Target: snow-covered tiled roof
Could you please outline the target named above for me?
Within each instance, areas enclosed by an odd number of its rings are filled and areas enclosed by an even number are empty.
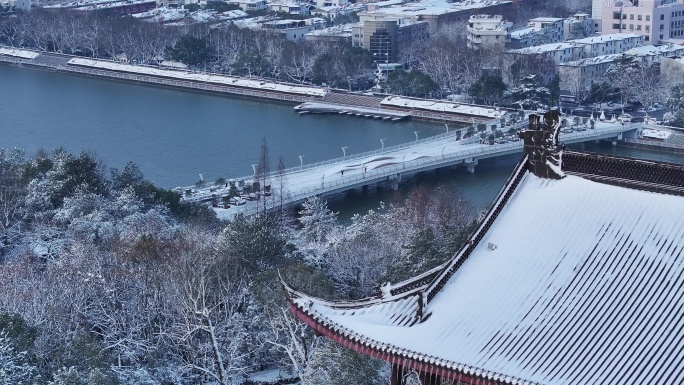
[[[398,5],[385,6],[369,13],[381,13],[397,15],[409,15],[413,16],[428,15],[437,15],[485,8],[501,4],[511,3],[511,1],[505,0],[469,0],[452,2],[445,0],[419,0],[419,1],[403,3]]]
[[[622,33],[617,33],[613,34],[608,34],[579,39],[570,40],[578,44],[592,44],[605,42],[612,41],[617,41],[629,39],[634,38],[643,38],[643,36],[638,34]]]
[[[342,307],[293,292],[292,302],[298,311],[350,342],[377,351],[480,378],[512,384],[578,385],[677,384],[684,382],[684,326],[684,223],[684,168],[570,152],[571,174],[560,180],[542,179],[519,167],[514,174],[516,183],[506,183],[511,189],[497,199],[500,210],[494,220],[487,224],[480,241],[470,246],[471,251],[431,301],[422,301],[419,289],[393,297],[388,289],[380,298]],[[672,195],[648,191],[648,184],[677,186]],[[595,176],[615,185],[600,183],[578,175],[596,170]],[[403,322],[412,317],[422,318],[422,322]]]
[[[671,44],[666,44],[657,46],[653,45],[646,45],[633,48],[624,53],[627,54],[642,56],[655,56],[666,55],[670,53],[676,53],[679,51],[684,51],[684,46]]]
[[[521,28],[510,32],[512,40],[513,39],[518,39],[524,36],[531,34],[538,33],[541,31],[539,28],[533,27],[524,27],[526,28]]]

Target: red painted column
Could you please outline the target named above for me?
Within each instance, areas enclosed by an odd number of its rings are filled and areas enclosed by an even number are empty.
[[[392,363],[391,370],[391,374],[390,385],[404,385],[404,367],[401,365],[396,363]]]

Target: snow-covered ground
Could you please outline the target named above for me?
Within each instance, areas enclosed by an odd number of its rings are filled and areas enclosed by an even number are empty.
[[[175,9],[163,7],[159,7],[145,12],[133,14],[132,17],[141,19],[145,19],[145,21],[160,23],[181,20],[185,18],[188,14],[187,10],[181,9]]]
[[[439,112],[462,114],[490,118],[494,119],[503,117],[507,111],[493,108],[463,104],[453,102],[406,98],[397,96],[389,96],[379,103],[384,106],[391,106],[405,108],[415,108]]]
[[[68,64],[107,70],[119,71],[144,75],[159,76],[184,80],[194,81],[239,87],[250,88],[263,91],[272,91],[311,96],[323,97],[326,93],[326,90],[322,88],[301,86],[250,79],[224,75],[211,74],[207,74],[161,69],[117,63],[107,61],[77,58],[69,60]]]
[[[250,382],[257,383],[266,383],[264,384],[275,383],[284,379],[292,379],[296,377],[296,376],[292,374],[276,368],[277,369],[270,369],[257,372],[250,374],[248,378]]]
[[[10,56],[15,57],[27,59],[33,59],[41,54],[33,51],[10,48],[0,48],[0,55]]]

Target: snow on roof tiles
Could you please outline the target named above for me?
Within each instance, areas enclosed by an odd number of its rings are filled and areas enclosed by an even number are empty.
[[[295,300],[297,306],[343,334],[393,349],[405,356],[432,362],[443,367],[453,366],[488,379],[509,377],[509,383],[541,383],[549,385],[613,384],[638,383],[679,384],[684,380],[684,328],[681,321],[684,313],[684,197],[630,189],[594,182],[572,174],[561,180],[541,179],[526,171],[518,187],[482,240],[442,289],[422,311],[430,317],[412,326],[402,326],[385,321],[415,314],[406,296],[401,301],[368,303],[364,312],[353,314],[346,309],[336,309],[326,302],[303,296]],[[494,251],[487,247],[488,242],[496,245]]]

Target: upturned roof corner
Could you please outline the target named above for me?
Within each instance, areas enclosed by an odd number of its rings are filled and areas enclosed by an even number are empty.
[[[560,130],[560,112],[557,110],[549,110],[544,115],[536,114],[530,114],[528,128],[519,132],[519,137],[524,141],[524,151],[527,156],[527,166],[528,170],[537,176],[542,178],[553,179],[561,179],[565,176],[561,169],[562,163],[562,155],[564,147],[558,143],[558,139]]]

